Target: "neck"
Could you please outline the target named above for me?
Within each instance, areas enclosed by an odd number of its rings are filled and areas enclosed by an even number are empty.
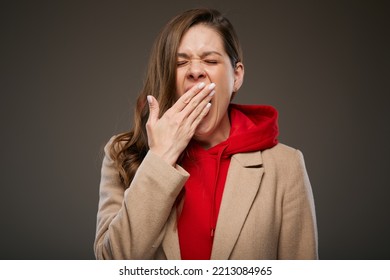
[[[208,135],[195,135],[194,138],[199,144],[201,146],[205,149],[208,149],[215,146],[224,141],[227,140],[230,134],[230,128],[231,128],[228,114],[226,113],[222,120],[220,122],[212,133]]]

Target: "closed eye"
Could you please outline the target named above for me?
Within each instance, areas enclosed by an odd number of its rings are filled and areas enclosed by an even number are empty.
[[[219,62],[216,60],[205,60],[205,63],[210,64],[216,64]]]
[[[177,61],[177,66],[183,66],[187,64],[189,62],[185,60],[179,60],[181,61]]]

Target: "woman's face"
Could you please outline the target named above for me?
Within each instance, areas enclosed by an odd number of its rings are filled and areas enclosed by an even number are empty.
[[[195,85],[201,82],[208,84],[212,82],[216,84],[214,97],[212,98],[210,111],[197,128],[194,138],[202,143],[207,147],[213,146],[227,139],[230,131],[230,124],[227,112],[228,106],[232,97],[232,93],[237,91],[242,84],[244,72],[242,63],[237,63],[235,70],[224,48],[222,39],[219,34],[213,29],[203,24],[199,24],[190,28],[184,35],[179,45],[177,56],[177,78],[176,83],[177,97],[182,95]]]

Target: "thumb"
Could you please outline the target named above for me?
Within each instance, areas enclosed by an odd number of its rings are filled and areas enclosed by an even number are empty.
[[[149,116],[148,121],[152,124],[156,123],[158,119],[159,113],[159,106],[158,102],[155,98],[154,96],[148,94],[147,99],[149,106]]]

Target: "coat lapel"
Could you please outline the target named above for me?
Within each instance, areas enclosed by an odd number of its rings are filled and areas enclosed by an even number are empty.
[[[232,157],[228,173],[225,187],[218,218],[212,252],[211,259],[228,259],[236,242],[246,218],[258,191],[264,170],[262,164],[261,151],[250,153],[237,154]]]
[[[261,152],[252,152],[254,153],[237,154],[232,157],[228,173],[224,192],[220,208],[213,246],[211,259],[228,259],[235,244],[249,211],[258,191],[263,174],[263,170]],[[163,249],[167,259],[176,260],[181,259],[179,242],[177,228],[177,211],[175,206],[167,222],[165,235],[162,244]]]

